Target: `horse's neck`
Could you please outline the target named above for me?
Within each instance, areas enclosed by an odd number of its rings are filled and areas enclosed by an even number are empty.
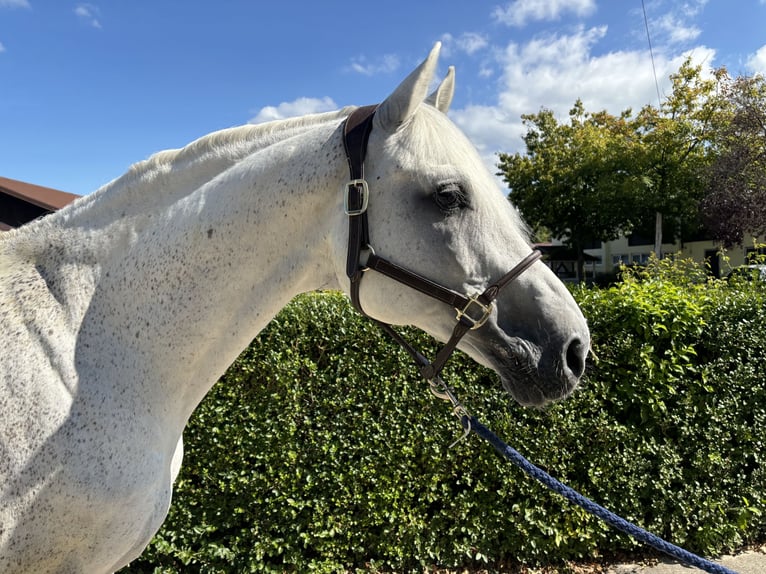
[[[337,123],[326,123],[258,150],[160,211],[99,224],[99,229],[83,229],[88,214],[83,206],[53,226],[60,242],[74,241],[88,247],[67,248],[79,261],[63,261],[48,253],[37,262],[47,275],[65,274],[67,265],[92,278],[83,288],[91,292],[81,323],[76,325],[78,389],[79,397],[106,395],[110,384],[130,386],[121,396],[143,401],[158,417],[169,418],[179,433],[189,414],[232,360],[296,293],[323,287],[338,287],[332,259],[331,229],[339,223],[340,197],[337,189],[345,168]],[[119,218],[119,209],[108,208],[109,194],[105,194],[91,206],[101,220],[111,211]],[[183,179],[187,174],[165,173],[162,180]],[[77,289],[70,289],[57,297],[70,297]]]

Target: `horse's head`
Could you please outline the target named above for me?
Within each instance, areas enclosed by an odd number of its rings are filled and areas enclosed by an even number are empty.
[[[426,97],[435,69],[439,50],[438,44],[424,62],[374,112],[363,174],[369,185],[369,223],[370,245],[376,254],[442,285],[469,296],[479,294],[515,266],[532,251],[525,226],[468,140],[445,115],[453,94],[453,69],[432,96]],[[512,396],[523,405],[540,405],[567,396],[575,387],[584,370],[585,358],[589,348],[589,332],[585,319],[567,289],[545,264],[536,262],[499,293],[487,322],[463,336],[459,347],[478,362],[495,370]],[[383,274],[368,272],[360,283],[359,301],[366,314],[386,323],[415,325],[443,341],[450,339],[455,323],[455,309]],[[345,238],[338,243],[345,248]]]

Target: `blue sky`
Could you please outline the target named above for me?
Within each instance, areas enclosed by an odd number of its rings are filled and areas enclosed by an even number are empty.
[[[131,164],[163,149],[179,147],[210,131],[254,121],[378,102],[425,56],[436,41],[443,41],[442,72],[451,64],[457,67],[457,91],[451,114],[492,167],[496,152],[522,149],[520,116],[547,107],[563,116],[579,96],[590,111],[606,109],[614,113],[657,101],[640,0],[465,0],[364,2],[333,0],[319,2],[218,0],[214,2],[184,0],[71,2],[67,0],[0,0],[0,175],[85,195],[124,172]],[[726,66],[732,74],[766,73],[766,0],[645,0],[661,90],[667,94],[667,78],[688,55],[706,67]]]

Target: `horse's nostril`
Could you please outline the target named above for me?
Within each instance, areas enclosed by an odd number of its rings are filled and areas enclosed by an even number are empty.
[[[575,337],[569,343],[565,352],[565,365],[574,376],[579,379],[584,374],[585,368],[585,361],[588,349],[579,338]]]

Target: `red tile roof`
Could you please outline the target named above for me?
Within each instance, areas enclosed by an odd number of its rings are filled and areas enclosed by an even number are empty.
[[[49,211],[55,211],[70,203],[80,196],[54,189],[2,177],[0,177],[0,192],[32,204]]]

